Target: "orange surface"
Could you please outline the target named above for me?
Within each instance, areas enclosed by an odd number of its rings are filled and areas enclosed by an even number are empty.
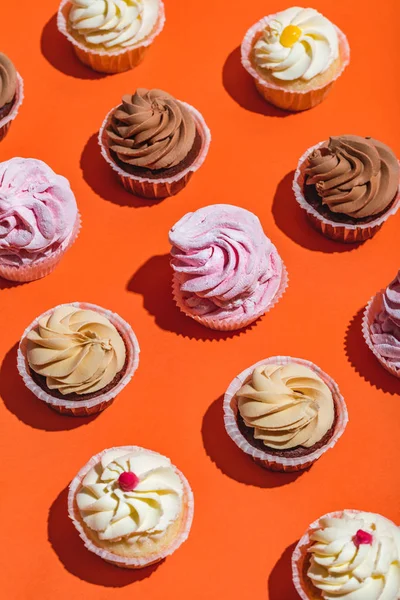
[[[361,340],[360,312],[370,296],[392,279],[400,265],[398,249],[400,214],[390,219],[376,237],[355,249],[333,243],[314,232],[296,207],[290,190],[293,170],[304,149],[332,134],[351,133],[374,136],[386,142],[400,155],[399,128],[398,37],[399,9],[397,0],[381,1],[372,12],[362,0],[316,0],[312,3],[349,35],[353,62],[323,104],[307,113],[286,115],[262,102],[239,63],[238,46],[247,28],[265,14],[290,5],[276,0],[194,2],[166,0],[167,25],[142,65],[133,72],[101,78],[79,64],[55,28],[56,0],[2,2],[2,49],[11,56],[25,80],[26,100],[6,139],[0,145],[0,161],[16,156],[41,158],[71,181],[84,220],[81,235],[55,272],[44,280],[22,285],[0,284],[1,508],[1,596],[6,600],[63,599],[107,600],[144,597],[153,600],[203,600],[268,598],[272,600],[296,600],[291,584],[289,560],[293,545],[310,522],[323,513],[346,507],[376,511],[400,523],[398,451],[400,411],[400,383],[381,368]],[[191,481],[197,504],[191,538],[175,555],[157,567],[140,572],[120,571],[87,552],[66,517],[66,490],[70,480],[92,455],[109,446],[138,444],[167,454]],[[289,289],[277,307],[251,329],[239,335],[218,335],[181,316],[171,301],[167,230],[186,212],[214,202],[234,203],[256,212],[283,257],[290,275]],[[310,358],[336,379],[348,404],[351,422],[338,445],[303,475],[273,474],[258,467],[233,445],[223,430],[221,396],[235,374],[260,359],[277,353]],[[131,323],[141,343],[141,363],[133,380],[109,409],[92,420],[72,419],[57,415],[26,391],[16,372],[16,347],[22,331],[38,315],[55,304],[77,300],[93,302],[114,310]],[[196,106],[205,116],[214,138],[206,162],[181,194],[156,204],[134,198],[120,187],[98,152],[95,135],[107,111],[138,86],[159,87]]]

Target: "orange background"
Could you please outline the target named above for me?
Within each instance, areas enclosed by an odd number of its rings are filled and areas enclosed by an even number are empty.
[[[348,34],[352,52],[352,63],[323,104],[304,114],[284,114],[261,100],[240,65],[238,46],[247,28],[266,14],[289,6],[288,1],[166,0],[167,25],[140,67],[124,74],[100,77],[80,64],[55,29],[56,0],[2,2],[2,50],[9,54],[25,80],[25,101],[0,150],[0,161],[16,156],[40,158],[71,181],[83,218],[83,231],[56,271],[43,280],[23,285],[0,282],[0,372],[1,466],[0,470],[2,597],[8,600],[67,599],[103,600],[142,597],[157,600],[252,599],[295,600],[289,565],[293,545],[310,523],[323,513],[347,507],[379,512],[400,523],[398,459],[400,383],[382,369],[361,340],[361,310],[372,295],[392,279],[400,265],[398,253],[400,214],[390,219],[376,237],[356,249],[328,241],[312,230],[292,199],[291,180],[299,156],[312,145],[332,135],[351,133],[378,137],[400,155],[399,128],[398,37],[400,14],[397,0],[382,0],[372,13],[362,0],[314,0],[312,4]],[[66,490],[70,480],[92,455],[109,446],[138,444],[166,454],[185,473],[193,487],[196,503],[195,519],[188,542],[160,566],[137,572],[118,570],[86,551],[66,515]],[[168,230],[184,213],[217,202],[237,204],[255,212],[284,259],[290,275],[290,286],[279,305],[248,331],[232,335],[213,333],[180,314],[171,301]],[[238,450],[223,431],[221,395],[236,374],[256,361],[280,353],[312,360],[337,380],[349,407],[350,423],[341,441],[306,473],[298,475],[275,474],[261,469]],[[16,371],[16,346],[25,327],[44,310],[68,301],[89,301],[114,310],[132,324],[142,349],[138,373],[111,407],[94,419],[60,417],[26,391]],[[99,154],[95,136],[106,112],[137,87],[160,87],[200,109],[214,136],[207,161],[182,193],[159,203],[140,200],[125,192]]]

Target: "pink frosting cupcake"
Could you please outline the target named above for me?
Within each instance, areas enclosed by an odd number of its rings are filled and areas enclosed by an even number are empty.
[[[173,292],[176,303],[185,314],[208,327],[219,330],[233,330],[245,327],[257,319],[271,308],[280,298],[287,286],[287,273],[282,261],[274,245],[265,235],[259,220],[254,214],[240,207],[222,204],[218,204],[205,207],[184,216],[170,231],[169,240],[172,245]]]
[[[35,159],[14,158],[0,164],[0,277],[14,281],[24,282],[38,279],[52,272],[66,251],[75,240],[80,228],[80,218],[75,198],[67,179],[53,172],[51,168],[42,161]]]

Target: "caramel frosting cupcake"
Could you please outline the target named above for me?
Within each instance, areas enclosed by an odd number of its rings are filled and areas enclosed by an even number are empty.
[[[14,65],[10,59],[4,54],[0,52],[0,120],[7,116],[10,112],[15,101],[17,86],[17,73]]]

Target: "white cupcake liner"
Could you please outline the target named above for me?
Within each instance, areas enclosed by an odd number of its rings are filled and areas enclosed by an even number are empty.
[[[328,450],[333,448],[343,433],[348,422],[348,414],[345,402],[335,381],[312,362],[302,359],[285,356],[275,356],[260,361],[246,369],[233,380],[225,393],[223,406],[225,427],[228,434],[238,447],[244,452],[250,456],[259,464],[265,468],[272,470],[289,472],[302,470],[308,468]],[[331,391],[336,409],[336,419],[332,436],[324,445],[308,455],[297,457],[284,457],[256,448],[249,443],[240,431],[237,420],[238,410],[238,405],[236,394],[253,372],[256,367],[271,364],[284,365],[294,363],[308,367],[322,379]]]
[[[110,124],[112,115],[120,105],[113,108],[107,115],[100,129],[98,139],[102,156],[111,167],[115,171],[126,190],[134,194],[144,197],[157,199],[174,195],[186,186],[193,173],[201,167],[207,156],[211,140],[211,133],[203,117],[199,111],[187,103],[180,101],[181,104],[187,108],[192,115],[195,121],[197,129],[202,138],[202,143],[200,151],[193,163],[176,175],[171,177],[152,179],[131,174],[125,171],[115,163],[108,148],[107,129]]]
[[[383,224],[388,218],[396,213],[400,207],[400,184],[398,189],[398,193],[390,209],[378,218],[366,223],[352,224],[338,223],[324,217],[306,201],[303,190],[305,183],[305,170],[307,165],[307,161],[312,152],[327,143],[323,141],[308,149],[302,156],[299,161],[295,173],[292,187],[296,199],[301,208],[306,211],[307,215],[314,226],[317,229],[326,236],[336,241],[347,243],[354,243],[363,241],[370,238],[381,228]]]
[[[391,374],[398,378],[400,377],[400,369],[395,366],[378,352],[372,340],[371,328],[379,314],[384,310],[383,298],[386,290],[382,290],[371,298],[364,311],[362,322],[362,332],[365,342],[381,365]]]
[[[251,315],[234,316],[222,319],[211,315],[199,315],[193,314],[187,306],[183,295],[181,291],[177,273],[173,273],[172,291],[174,300],[181,312],[204,326],[214,330],[223,331],[233,331],[247,327],[272,309],[279,301],[288,287],[289,280],[286,268],[282,260],[274,247],[274,251],[281,262],[281,278],[276,292],[272,299],[265,305]]]
[[[0,141],[5,137],[10,127],[12,122],[16,117],[22,104],[24,97],[24,83],[22,78],[17,71],[17,80],[15,100],[10,112],[10,113],[0,120]]]
[[[2,264],[0,259],[0,277],[11,281],[20,282],[28,282],[40,279],[50,274],[54,270],[61,260],[66,252],[73,244],[79,235],[81,228],[81,217],[78,211],[74,226],[70,234],[62,243],[57,250],[48,256],[36,260],[29,264],[16,265]]]
[[[117,555],[96,545],[87,535],[81,523],[79,512],[75,499],[82,481],[91,468],[98,464],[104,454],[110,451],[123,449],[128,452],[141,451],[158,456],[162,456],[159,453],[136,446],[123,446],[110,449],[104,450],[93,457],[90,460],[79,472],[69,486],[68,503],[68,512],[69,516],[77,530],[87,549],[106,561],[120,567],[133,569],[142,568],[158,562],[171,555],[187,540],[192,524],[194,512],[194,499],[192,490],[185,476],[172,464],[175,473],[180,477],[184,490],[184,494],[183,498],[185,513],[182,525],[181,530],[169,547],[158,553],[152,554],[148,557],[136,558],[128,558]]]
[[[70,0],[62,0],[57,13],[57,25],[58,29],[68,40],[72,44],[78,58],[87,66],[96,71],[107,73],[114,73],[123,72],[136,66],[142,61],[146,51],[163,29],[165,22],[165,8],[162,0],[160,0],[159,14],[157,22],[152,32],[144,39],[129,47],[116,50],[97,49],[91,48],[80,42],[71,34],[68,28],[68,17],[71,6]]]
[[[130,381],[138,367],[140,349],[138,341],[130,325],[117,314],[91,303],[79,302],[71,302],[52,308],[36,318],[24,332],[19,345],[17,356],[17,368],[27,388],[38,398],[60,413],[75,416],[87,416],[98,413],[105,409]],[[120,380],[112,389],[89,400],[84,400],[84,394],[81,400],[70,400],[57,398],[48,393],[37,384],[32,377],[27,357],[27,336],[31,330],[37,326],[40,320],[50,314],[59,306],[72,306],[83,309],[92,310],[106,317],[115,326],[125,342],[127,353],[126,359],[127,363],[125,373]]]

